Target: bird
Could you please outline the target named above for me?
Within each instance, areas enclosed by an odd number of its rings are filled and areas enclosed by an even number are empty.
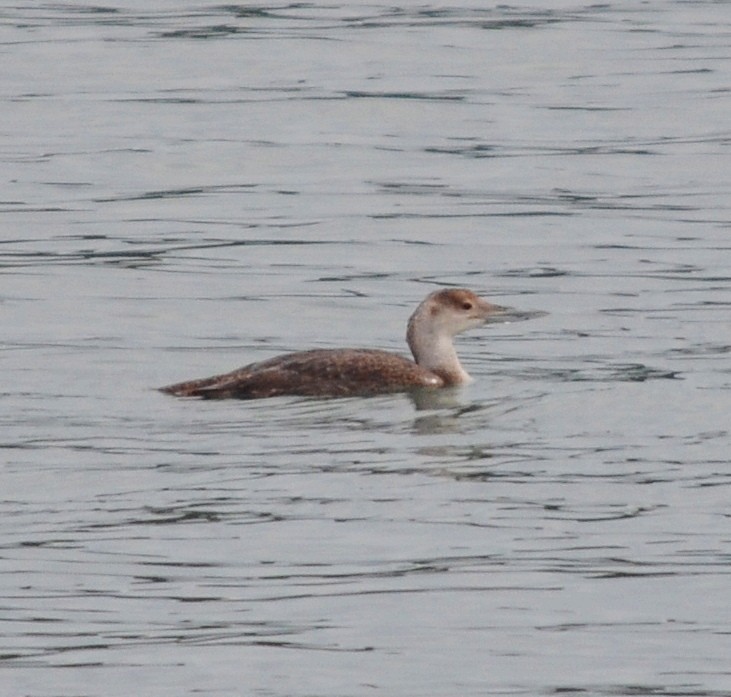
[[[471,378],[461,365],[453,343],[454,336],[510,312],[510,308],[492,304],[466,288],[446,288],[433,291],[421,302],[408,320],[406,339],[414,361],[389,351],[362,348],[316,349],[283,354],[270,359],[250,364],[236,370],[206,378],[190,380],[158,388],[161,392],[180,397],[256,399],[280,396],[338,397],[361,396],[457,386],[472,382]]]

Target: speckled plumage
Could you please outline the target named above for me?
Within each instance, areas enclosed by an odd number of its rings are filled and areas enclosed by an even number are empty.
[[[373,393],[399,392],[420,387],[441,387],[444,383],[443,379],[404,357],[384,351],[364,349],[324,349],[285,354],[262,362],[249,365],[229,373],[161,388],[163,392],[180,396],[194,396],[208,398],[231,398],[250,399],[289,395],[333,397]]]
[[[213,377],[183,382],[160,388],[162,392],[185,397],[254,399],[286,395],[338,397],[407,391],[422,388],[436,388],[468,382],[470,378],[459,363],[452,341],[454,335],[488,321],[488,317],[506,309],[491,304],[465,289],[446,289],[432,292],[418,307],[409,320],[407,338],[416,362],[393,353],[372,349],[322,349],[289,353]]]

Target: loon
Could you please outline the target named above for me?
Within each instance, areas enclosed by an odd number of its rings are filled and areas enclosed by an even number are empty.
[[[442,289],[431,293],[422,301],[408,321],[407,340],[415,361],[387,351],[355,348],[310,350],[289,353],[248,365],[228,373],[174,384],[160,388],[161,392],[182,397],[257,399],[288,395],[322,397],[362,396],[383,393],[406,392],[422,388],[441,388],[466,384],[472,380],[460,363],[453,342],[453,336],[485,323],[494,317],[509,312],[509,308],[491,304],[468,289]]]

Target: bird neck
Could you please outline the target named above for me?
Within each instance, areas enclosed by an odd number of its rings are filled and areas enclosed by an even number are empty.
[[[414,317],[409,324],[407,335],[407,341],[416,362],[420,366],[438,375],[444,380],[446,385],[452,385],[463,384],[471,381],[470,377],[461,365],[455,349],[451,335],[438,331],[426,323],[419,321],[419,317]]]

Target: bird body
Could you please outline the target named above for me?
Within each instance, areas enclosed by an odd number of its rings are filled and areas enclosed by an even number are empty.
[[[349,348],[341,349],[319,349],[289,353],[248,365],[234,371],[206,378],[179,383],[161,388],[162,392],[178,396],[251,399],[288,395],[337,397],[407,391],[423,388],[437,388],[467,383],[471,379],[459,362],[452,340],[456,334],[484,323],[494,315],[498,315],[507,309],[489,303],[467,289],[445,289],[429,294],[408,320],[407,340],[415,360],[410,360],[395,353],[374,349]]]

